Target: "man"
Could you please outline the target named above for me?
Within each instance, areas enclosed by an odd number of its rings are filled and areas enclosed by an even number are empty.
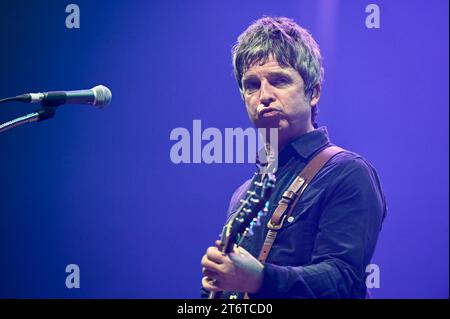
[[[294,208],[292,215],[279,231],[268,257],[263,263],[257,260],[268,230],[266,225],[283,193],[311,159],[322,150],[332,145],[328,138],[326,128],[317,126],[317,105],[320,98],[323,75],[322,60],[319,47],[310,34],[290,19],[265,17],[256,21],[240,36],[233,50],[234,73],[250,119],[257,128],[278,128],[278,169],[276,173],[276,187],[270,199],[271,208],[261,227],[255,229],[255,235],[245,240],[239,248],[227,255],[221,253],[217,246],[209,247],[201,260],[203,275],[202,284],[204,297],[210,291],[240,292],[239,297],[246,291],[250,298],[361,298],[366,297],[365,270],[371,259],[386,211],[386,204],[377,173],[369,163],[359,155],[348,151],[341,152],[330,159],[310,183]],[[230,219],[249,186],[248,180],[234,193],[228,214]]]

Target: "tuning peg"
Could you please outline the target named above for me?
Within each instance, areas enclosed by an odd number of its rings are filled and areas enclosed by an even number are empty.
[[[268,211],[269,210],[265,208],[261,211],[263,213],[261,214],[265,216],[266,214],[267,216]]]
[[[246,236],[249,237],[253,236],[254,234],[253,230],[249,227],[247,227],[245,231],[246,232]]]
[[[248,205],[247,204],[249,203],[248,200],[241,199],[238,201],[242,204]]]

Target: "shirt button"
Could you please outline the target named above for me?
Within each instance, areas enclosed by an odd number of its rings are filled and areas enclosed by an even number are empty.
[[[294,217],[292,216],[291,216],[286,220],[290,223],[292,223],[294,221]]]

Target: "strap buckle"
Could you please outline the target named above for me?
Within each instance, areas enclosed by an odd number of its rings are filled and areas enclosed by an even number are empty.
[[[274,230],[276,231],[282,228],[284,221],[286,217],[286,215],[284,215],[281,220],[280,224],[277,225],[273,225],[270,219],[269,222],[268,220],[267,226],[270,230]]]

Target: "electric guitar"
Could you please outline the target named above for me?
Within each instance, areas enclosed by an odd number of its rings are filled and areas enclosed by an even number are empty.
[[[224,227],[220,239],[220,251],[226,254],[232,252],[235,244],[238,246],[241,244],[245,237],[249,237],[253,235],[253,228],[260,225],[260,219],[268,213],[269,204],[268,199],[270,196],[275,185],[275,176],[272,174],[260,174],[256,171],[250,187],[246,194],[245,198],[240,200],[240,204],[233,217]],[[215,292],[211,291],[209,295],[209,299],[221,299],[222,292]]]

